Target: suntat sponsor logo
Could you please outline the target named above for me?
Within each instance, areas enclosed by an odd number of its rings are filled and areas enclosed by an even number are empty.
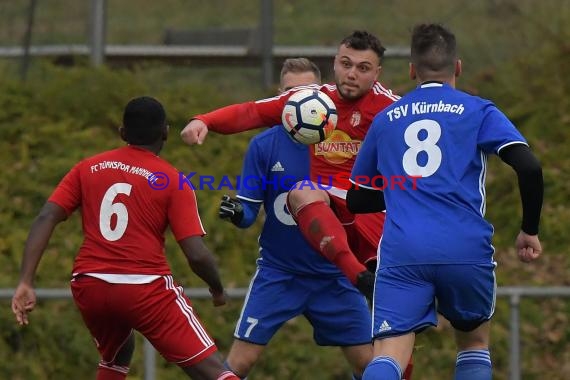
[[[351,159],[356,156],[360,148],[362,141],[358,140],[354,140],[346,133],[340,130],[334,130],[328,139],[315,145],[315,156],[323,156],[325,160],[334,164],[341,164]]]

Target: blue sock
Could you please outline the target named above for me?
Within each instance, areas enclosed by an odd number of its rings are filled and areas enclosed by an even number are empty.
[[[402,377],[402,371],[399,365],[395,360],[390,357],[385,356],[381,356],[375,358],[370,362],[366,368],[362,377],[362,380],[400,380]]]
[[[492,365],[489,350],[466,350],[458,353],[457,357],[455,375],[454,380],[492,380]]]

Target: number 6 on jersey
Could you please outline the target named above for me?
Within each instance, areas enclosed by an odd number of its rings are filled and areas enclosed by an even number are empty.
[[[102,200],[100,209],[99,222],[100,232],[105,239],[109,241],[117,241],[124,235],[128,222],[128,212],[126,206],[122,203],[119,202],[113,203],[118,194],[130,195],[132,187],[132,185],[127,183],[117,183],[109,187],[109,188],[105,193]],[[116,221],[114,229],[112,226],[112,216],[116,214]]]

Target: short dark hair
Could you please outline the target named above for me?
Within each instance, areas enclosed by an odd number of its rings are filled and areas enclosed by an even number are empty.
[[[284,62],[281,69],[280,78],[283,79],[283,76],[288,73],[299,73],[312,72],[320,84],[321,78],[321,74],[320,70],[316,64],[310,60],[303,57],[297,58],[287,58]]]
[[[166,113],[161,103],[157,100],[151,97],[145,96],[141,96],[133,99],[129,101],[125,108],[123,116],[124,137],[129,144],[138,145],[146,145],[151,144],[161,139],[166,125]]]
[[[412,33],[411,46],[411,62],[415,65],[417,73],[421,78],[425,72],[443,72],[449,74],[454,73],[457,56],[456,38],[452,32],[440,24],[420,24],[415,26]]]
[[[384,56],[384,53],[386,49],[382,46],[381,42],[377,37],[366,31],[356,30],[350,35],[346,37],[341,41],[341,45],[344,45],[350,48],[357,50],[373,50],[377,55],[381,63]]]

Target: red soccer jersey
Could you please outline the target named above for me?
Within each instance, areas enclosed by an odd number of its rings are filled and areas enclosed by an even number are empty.
[[[319,86],[313,85],[304,87],[317,88],[328,95],[336,105],[338,117],[337,127],[326,141],[311,146],[311,180],[328,185],[331,177],[333,186],[343,189],[347,188],[348,178],[364,137],[368,130],[375,115],[400,98],[390,90],[383,87],[379,82],[375,82],[371,89],[362,97],[356,100],[344,100],[339,97],[336,85],[327,84]],[[215,111],[195,117],[204,121],[210,130],[224,134],[234,133],[266,126],[281,124],[281,117],[284,106],[290,95],[300,88],[295,88],[276,97],[224,107]],[[335,192],[344,199],[344,192]]]
[[[128,146],[105,152],[86,159],[75,165],[59,184],[49,199],[63,208],[69,216],[76,208],[81,208],[84,241],[75,260],[73,273],[137,274],[142,275],[166,275],[171,273],[164,253],[164,233],[169,224],[177,241],[192,236],[201,236],[205,234],[199,215],[194,191],[187,186],[179,186],[178,173],[174,167],[148,150],[131,146]]]

